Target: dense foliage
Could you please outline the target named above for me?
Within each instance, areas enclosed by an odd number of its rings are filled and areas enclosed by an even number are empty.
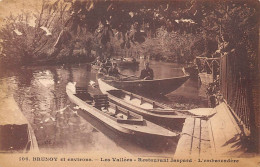
[[[57,37],[57,33],[61,30],[62,26],[61,26],[65,16],[66,5],[63,3],[56,3],[51,6],[48,2],[42,1],[44,2],[41,7],[39,13],[24,12],[16,16],[11,14],[9,17],[5,18],[4,23],[0,30],[0,45],[2,49],[0,60],[0,62],[6,65],[27,64],[31,64],[35,60],[46,59],[47,55],[51,52],[50,48],[51,48]]]
[[[49,60],[58,60],[78,55],[77,50],[79,54],[89,58],[93,52],[99,54],[107,54],[111,55],[116,54],[114,50],[120,50],[120,53],[126,53],[137,47],[139,54],[147,54],[167,61],[190,62],[197,56],[216,57],[222,54],[235,54],[243,60],[248,59],[253,63],[255,62],[258,42],[257,33],[258,14],[257,11],[259,5],[257,1],[199,1],[195,0],[187,1],[113,1],[109,0],[105,1],[93,0],[55,0],[54,2],[50,1],[44,1],[40,13],[31,15],[27,14],[23,14],[17,17],[11,16],[6,19],[6,23],[1,29],[0,34],[2,51],[0,61],[8,63],[29,63],[37,61],[41,58]],[[36,19],[34,27],[28,24],[33,18]]]

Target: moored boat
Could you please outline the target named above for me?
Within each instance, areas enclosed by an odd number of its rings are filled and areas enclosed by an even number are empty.
[[[164,115],[185,115],[197,117],[209,117],[212,115],[206,110],[210,110],[213,108],[201,108],[188,110],[184,110],[174,109],[167,105],[157,102],[156,101],[139,95],[120,89],[118,89],[106,83],[100,78],[99,77],[98,82],[100,86],[99,87],[102,93],[117,97],[118,98],[135,106],[145,110],[149,112]],[[197,111],[198,109],[202,110],[206,113],[204,114],[198,113]]]
[[[131,111],[116,105],[111,102],[108,102],[108,99],[106,95],[91,95],[85,91],[76,90],[76,86],[72,83],[68,83],[66,87],[66,92],[71,102],[72,102],[79,106],[85,112],[89,114],[101,122],[109,128],[123,135],[128,135],[140,137],[148,136],[159,137],[165,137],[178,140],[180,135],[174,132],[173,132],[153,123],[143,119],[143,117]]]
[[[103,94],[108,94],[109,100],[118,105],[124,107],[133,111],[143,116],[147,119],[153,121],[157,123],[163,122],[165,123],[169,123],[173,122],[174,124],[173,126],[178,129],[181,128],[184,122],[187,117],[193,117],[202,118],[206,116],[197,115],[187,110],[179,110],[173,109],[166,105],[157,102],[147,98],[141,96],[124,90],[118,89],[110,85],[109,85],[100,78],[98,79],[99,87],[100,89]]]
[[[131,80],[115,80],[114,78],[108,77],[103,77],[103,81],[110,85],[119,89],[121,89],[138,94],[144,94],[149,96],[164,95],[168,94],[180,87],[183,84],[189,79],[189,75],[183,75],[185,76],[162,79],[146,80],[135,79]]]
[[[17,105],[13,97],[11,96],[4,100],[0,105],[0,119],[1,117],[0,126],[0,152],[3,153],[35,153],[39,152],[38,144],[33,130],[30,124],[21,111]],[[9,104],[6,106],[2,104],[4,104]]]

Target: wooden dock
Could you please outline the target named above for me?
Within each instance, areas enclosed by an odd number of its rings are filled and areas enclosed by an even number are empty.
[[[243,145],[243,134],[234,118],[229,109],[225,103],[222,103],[213,109],[215,113],[209,119],[205,120],[198,118],[188,118],[186,119],[182,130],[182,134],[179,140],[176,150],[175,157],[194,157],[217,156],[238,156],[242,154],[246,151]]]

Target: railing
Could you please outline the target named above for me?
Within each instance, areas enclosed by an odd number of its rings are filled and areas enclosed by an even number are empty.
[[[214,66],[218,66],[219,68],[220,64],[220,58],[216,58],[200,57],[196,57],[196,64],[198,65],[199,71],[200,72],[202,72],[213,73],[214,69]]]
[[[211,74],[213,79],[215,80],[217,75],[219,75],[220,59],[221,58],[216,58],[200,57],[196,57],[196,63],[198,67],[199,73],[204,73]]]
[[[239,122],[240,124],[244,129],[246,134],[249,135],[251,130],[252,125],[252,121],[251,119],[253,114],[250,108],[249,99],[250,99],[249,94],[249,86],[250,86],[246,80],[246,78],[241,75],[242,74],[238,72],[239,65],[236,63],[236,59],[234,55],[226,55],[221,57],[220,62],[220,91],[224,99]]]

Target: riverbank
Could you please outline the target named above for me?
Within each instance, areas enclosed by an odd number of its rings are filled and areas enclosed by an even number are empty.
[[[73,56],[59,57],[39,59],[35,59],[28,61],[12,62],[0,62],[0,70],[7,69],[21,68],[22,67],[24,68],[28,66],[28,67],[33,66],[40,66],[53,65],[51,66],[59,65],[72,64],[83,63],[87,63],[91,62],[95,60],[95,57],[91,57],[83,55],[77,55]]]

